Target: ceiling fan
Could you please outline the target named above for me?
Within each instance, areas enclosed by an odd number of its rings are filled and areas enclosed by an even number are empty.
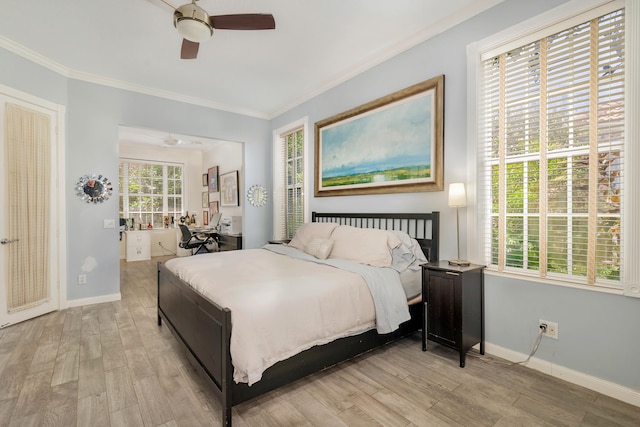
[[[196,0],[176,8],[165,0],[160,0],[174,9],[173,23],[179,33],[183,38],[181,53],[181,59],[196,59],[200,43],[210,38],[213,34],[214,29],[225,30],[264,30],[275,29],[275,21],[273,15],[269,14],[242,14],[214,15],[210,16],[207,12],[196,4]]]
[[[202,141],[193,140],[195,141],[189,140],[178,139],[172,136],[167,136],[169,137],[164,138],[162,143],[162,147],[172,147],[190,145],[202,145]]]

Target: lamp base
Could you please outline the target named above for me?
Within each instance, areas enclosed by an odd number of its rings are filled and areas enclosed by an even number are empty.
[[[448,261],[449,265],[453,265],[462,267],[471,265],[470,261],[457,259],[455,260],[450,260]]]

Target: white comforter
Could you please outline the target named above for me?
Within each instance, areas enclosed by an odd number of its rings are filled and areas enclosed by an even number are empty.
[[[232,314],[231,356],[234,368],[234,381],[252,384],[260,380],[264,371],[275,364],[313,346],[327,343],[341,337],[352,335],[375,327],[375,313],[374,304],[368,286],[360,275],[329,266],[295,259],[263,249],[239,250],[172,259],[165,263],[168,269],[219,305],[229,308]]]

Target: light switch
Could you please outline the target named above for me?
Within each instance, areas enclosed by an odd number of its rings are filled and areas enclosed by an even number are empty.
[[[104,219],[104,228],[106,229],[111,228],[111,229],[115,228],[115,220],[113,219]]]

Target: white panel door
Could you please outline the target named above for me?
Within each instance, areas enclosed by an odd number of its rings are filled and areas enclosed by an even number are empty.
[[[60,294],[58,286],[59,278],[59,250],[58,232],[59,220],[58,216],[59,204],[64,202],[57,196],[58,168],[58,137],[57,128],[60,112],[33,101],[33,97],[14,97],[17,92],[11,92],[12,96],[7,94],[8,88],[0,87],[0,213],[0,287],[0,329],[8,326],[56,310],[60,309]],[[49,115],[51,119],[51,169],[50,184],[51,194],[49,206],[46,206],[50,220],[49,233],[49,267],[47,272],[49,291],[49,298],[44,302],[34,307],[18,311],[9,312],[7,292],[9,285],[9,279],[7,262],[9,253],[21,244],[20,237],[8,235],[8,229],[6,221],[8,210],[7,158],[6,129],[6,107],[7,103],[16,104]],[[45,260],[39,260],[30,268],[37,269],[45,269]],[[19,199],[18,203],[27,199],[29,195],[25,194],[23,199]],[[28,193],[33,194],[39,189],[34,188]]]

